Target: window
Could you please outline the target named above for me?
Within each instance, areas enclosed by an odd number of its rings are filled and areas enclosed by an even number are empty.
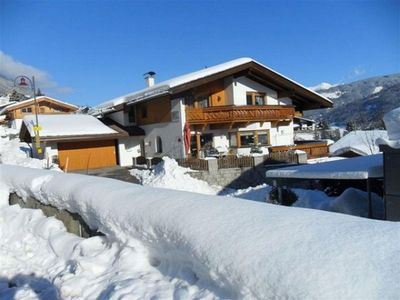
[[[253,105],[253,98],[251,93],[247,93],[247,105]]]
[[[264,145],[268,145],[269,143],[268,131],[258,131],[258,144]]]
[[[247,105],[265,105],[265,94],[263,93],[251,92],[247,92],[246,97],[246,101]]]
[[[213,134],[202,134],[200,137],[200,145],[202,148],[206,145],[212,145],[213,139]]]
[[[21,112],[25,113],[30,112],[28,113],[32,112],[32,108],[30,107],[26,108],[22,108],[21,111]]]
[[[156,141],[156,153],[161,153],[163,152],[162,145],[162,141],[161,137],[157,136]]]
[[[146,118],[148,117],[147,106],[143,105],[141,108],[141,116],[142,118]]]
[[[207,96],[201,96],[197,98],[196,97],[197,106],[200,108],[205,108],[209,107],[209,97]]]
[[[45,107],[40,107],[40,113],[45,113]]]
[[[131,106],[128,112],[128,120],[130,123],[134,123],[136,122],[135,113],[135,108],[132,106]],[[147,116],[147,111],[146,114]]]
[[[243,146],[247,146],[254,145],[254,132],[241,132],[239,133],[240,139],[240,145]]]

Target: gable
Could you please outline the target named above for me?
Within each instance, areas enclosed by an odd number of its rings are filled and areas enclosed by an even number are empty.
[[[61,101],[51,98],[44,96],[43,96],[35,98],[40,108],[42,105],[43,107],[56,108],[61,111],[66,112],[73,112],[78,110],[78,107],[74,105]],[[24,101],[13,104],[9,106],[5,107],[1,113],[14,111],[25,108],[31,107],[35,105],[35,100],[33,99],[29,99]]]

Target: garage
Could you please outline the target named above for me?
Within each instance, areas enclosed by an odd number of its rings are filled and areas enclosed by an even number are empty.
[[[83,141],[58,143],[58,158],[60,167],[65,171],[85,170],[90,169],[102,168],[116,166],[117,164],[116,140],[99,140],[95,141]]]
[[[113,167],[119,163],[118,156],[118,139],[129,136],[129,133],[119,128],[114,129],[106,125],[93,116],[78,114],[59,114],[55,115],[38,115],[38,123],[33,115],[24,117],[23,123],[20,132],[20,140],[28,143],[31,148],[32,157],[48,160],[49,164],[53,162],[58,164],[61,169],[66,172]],[[34,127],[37,122],[40,126],[40,152],[35,139],[35,134]]]

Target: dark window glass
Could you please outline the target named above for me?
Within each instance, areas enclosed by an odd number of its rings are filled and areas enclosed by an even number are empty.
[[[247,105],[253,105],[252,94],[247,94]]]
[[[240,138],[241,146],[246,146],[253,145],[254,143],[254,133],[252,132],[240,132]]]
[[[208,98],[208,96],[201,96],[200,98],[199,96],[196,100],[198,104],[198,107],[202,108],[206,108],[209,107]]]
[[[268,135],[267,131],[259,131],[258,134],[258,143],[262,145],[267,145],[268,143]]]
[[[156,151],[157,153],[161,153],[163,152],[162,147],[162,142],[161,137],[158,136],[156,139]]]
[[[255,95],[255,105],[264,105],[264,96],[260,95]]]
[[[204,147],[206,144],[210,145],[211,144],[212,146],[213,134],[202,134],[200,137],[200,143],[201,147]]]

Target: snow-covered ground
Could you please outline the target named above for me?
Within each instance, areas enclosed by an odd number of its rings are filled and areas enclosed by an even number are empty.
[[[365,193],[351,188],[337,198],[331,198],[319,191],[294,190],[300,199],[291,208],[263,203],[271,188],[268,184],[241,190],[227,190],[217,186],[211,186],[186,174],[188,169],[180,168],[174,161],[166,159],[152,171],[131,171],[140,178],[144,187],[110,179],[6,165],[4,163],[46,169],[46,162],[30,159],[22,148],[26,146],[4,138],[0,140],[0,230],[0,299],[37,299],[42,300],[65,299],[245,299],[299,298],[330,299],[394,299],[400,296],[396,285],[400,280],[400,268],[392,267],[400,264],[400,224],[359,218],[298,207],[308,207],[360,215],[366,215]],[[21,197],[33,196],[42,202],[80,214],[89,225],[103,232],[106,236],[83,239],[66,232],[62,223],[54,218],[47,218],[38,210],[25,209],[7,205],[9,192],[17,192]],[[191,192],[175,191],[170,189],[189,190]]]
[[[18,131],[14,129],[7,128],[0,126],[0,163],[7,164],[23,166],[27,167],[43,169],[43,168],[58,169],[58,166],[52,163],[45,159],[41,160],[32,158],[29,156],[30,150],[29,145],[25,143],[19,141],[18,137],[14,138],[10,138],[10,136],[18,136]]]
[[[45,203],[80,214],[90,227],[98,229],[106,235],[83,240],[62,232],[63,228],[56,220],[42,218],[40,211],[26,217],[27,211],[5,205],[1,209],[1,241],[10,241],[0,248],[2,258],[11,262],[9,266],[1,269],[1,277],[7,278],[7,286],[3,285],[2,293],[14,293],[13,289],[21,289],[20,293],[35,293],[38,299],[52,299],[37,296],[43,286],[43,293],[59,293],[62,299],[191,299],[197,298],[238,299],[270,299],[275,298],[304,299],[395,299],[399,297],[400,261],[400,224],[366,219],[316,210],[280,206],[239,199],[140,186],[110,179],[4,165],[0,165],[0,181],[3,185],[1,189],[4,203],[8,192],[15,192],[24,197],[31,195]],[[8,231],[16,231],[18,235],[12,234]]]

